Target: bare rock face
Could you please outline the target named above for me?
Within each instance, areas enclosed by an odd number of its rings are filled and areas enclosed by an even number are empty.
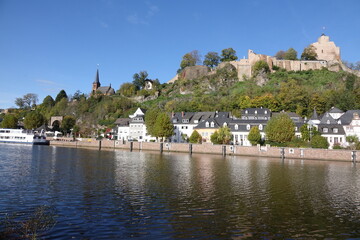
[[[180,78],[188,80],[190,80],[202,77],[208,75],[208,74],[210,71],[210,70],[207,66],[203,66],[199,65],[198,66],[194,66],[186,67],[180,74]]]

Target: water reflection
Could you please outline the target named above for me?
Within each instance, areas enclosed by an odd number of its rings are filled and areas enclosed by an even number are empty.
[[[359,170],[350,163],[270,159],[246,157],[226,157],[209,155],[166,153],[161,155],[155,152],[100,151],[84,149],[61,148],[42,146],[31,147],[0,145],[0,151],[7,153],[0,156],[0,213],[25,212],[41,205],[51,206],[56,210],[57,224],[45,237],[53,239],[122,239],[130,238],[143,239],[174,238],[187,239],[191,238],[212,239],[239,239],[243,238],[258,239],[265,238],[272,239],[295,238],[313,239],[336,238],[348,238],[360,235],[359,211],[360,207],[359,189],[360,185]]]

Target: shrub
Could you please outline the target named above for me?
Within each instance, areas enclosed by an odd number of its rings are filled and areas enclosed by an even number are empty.
[[[310,143],[312,148],[319,148],[328,149],[329,147],[329,143],[328,143],[326,138],[319,135],[314,135],[316,136],[312,136],[314,137],[312,138]]]

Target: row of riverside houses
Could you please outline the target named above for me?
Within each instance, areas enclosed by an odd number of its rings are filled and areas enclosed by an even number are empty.
[[[168,140],[172,142],[181,143],[186,142],[195,129],[202,137],[204,142],[210,142],[210,136],[221,127],[225,126],[229,127],[233,136],[233,144],[244,146],[252,146],[247,137],[251,128],[256,125],[259,128],[262,138],[265,139],[265,128],[269,119],[281,113],[270,112],[272,110],[265,108],[249,108],[242,110],[240,118],[232,117],[229,112],[181,112],[171,113],[170,117],[174,127],[174,135]],[[326,138],[331,148],[335,145],[345,147],[349,145],[346,141],[346,136],[356,135],[360,139],[360,110],[350,110],[345,113],[338,108],[332,107],[329,111],[319,117],[315,109],[311,118],[308,120],[301,117],[295,113],[289,112],[285,112],[293,121],[295,125],[295,136],[299,138],[301,137],[300,127],[306,123],[310,126],[316,127],[322,136]],[[115,131],[116,139],[124,141],[154,141],[157,139],[147,134],[145,122],[145,116],[146,110],[139,108],[128,118],[120,118],[115,121],[116,127]]]

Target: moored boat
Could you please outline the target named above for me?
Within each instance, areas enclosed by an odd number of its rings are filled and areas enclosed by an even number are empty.
[[[44,134],[37,134],[32,131],[25,130],[21,129],[16,129],[0,128],[0,142],[5,143],[21,143],[37,145],[49,145],[49,141],[46,138]]]

